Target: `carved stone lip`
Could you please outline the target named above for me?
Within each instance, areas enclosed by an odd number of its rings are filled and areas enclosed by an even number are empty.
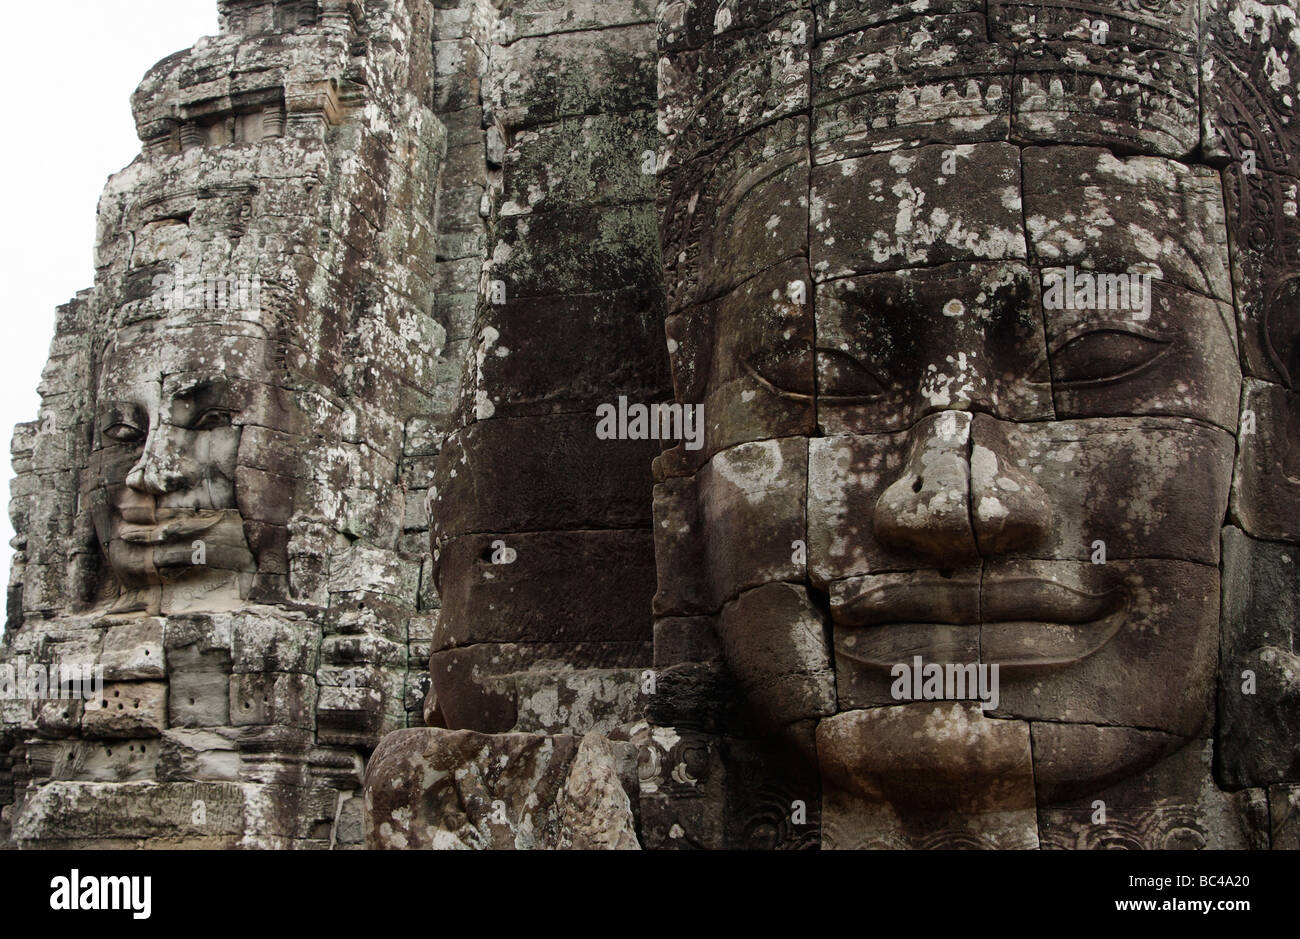
[[[115,511],[128,525],[139,526],[152,526],[156,519],[156,508],[151,504],[143,504],[130,503],[126,504],[118,504]]]
[[[157,545],[191,538],[209,531],[220,523],[229,514],[229,510],[158,510],[156,524],[122,524],[116,533],[125,543],[143,545]]]
[[[1127,618],[1128,602],[1121,592],[1119,608],[1090,622],[1079,624],[1044,621],[1013,621],[984,623],[981,628],[981,659],[990,664],[999,664],[1002,671],[1055,668],[1079,662],[1098,651],[1112,640]]]
[[[831,609],[837,632],[836,653],[867,666],[888,670],[918,654],[937,662],[972,662],[977,648],[979,662],[999,665],[1001,670],[1049,668],[1075,663],[1093,654],[1112,640],[1129,616],[1128,592],[1120,588],[1089,590],[1034,576],[993,576],[982,581],[976,576],[948,577],[925,571],[900,575],[872,575],[839,582],[832,586]]]
[[[876,626],[897,623],[927,623],[957,625],[973,625],[979,623],[980,580],[978,568],[963,571],[960,576],[945,577],[938,572],[920,571],[852,577],[832,584],[830,604],[833,618],[837,624],[849,626]]]

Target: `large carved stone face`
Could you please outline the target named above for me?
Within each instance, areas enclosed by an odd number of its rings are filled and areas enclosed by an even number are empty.
[[[893,704],[891,667],[912,661],[998,664],[1001,673],[998,716],[1043,722],[1041,735],[1070,737],[1069,725],[1142,728],[1185,739],[1206,732],[1218,633],[1218,536],[1228,497],[1239,381],[1229,306],[1189,285],[1165,264],[1147,313],[1140,309],[1044,309],[1043,274],[1051,284],[1055,269],[1025,263],[1023,243],[1007,240],[1003,258],[870,273],[877,263],[853,253],[863,241],[856,201],[890,189],[900,164],[910,164],[907,191],[891,206],[903,217],[910,202],[943,186],[937,148],[814,171],[814,268],[823,278],[812,297],[815,356],[797,348],[778,354],[794,321],[787,296],[754,290],[741,316],[717,320],[714,338],[754,350],[729,393],[791,416],[814,406],[820,436],[758,440],[719,450],[699,477],[702,514],[743,535],[709,548],[714,571],[726,571],[727,593],[773,580],[795,541],[772,537],[784,516],[802,527],[800,505],[806,493],[808,599],[784,604],[814,627],[829,611],[838,718],[823,723],[821,755],[839,773],[893,777],[884,767],[859,765],[868,735],[879,745],[881,730],[867,709]],[[1053,180],[1059,205],[1122,210],[1126,195],[1161,200],[1166,185],[1190,174],[1161,159],[1116,160],[1104,151],[1059,148],[1030,152],[1024,172],[1032,178],[1069,161],[1080,171],[1076,186]],[[765,655],[773,628],[752,629],[757,606],[742,594],[724,603],[720,622],[732,663],[744,679]],[[1166,753],[1171,739],[1147,733],[1143,742],[1071,763],[1080,783],[1099,782]],[[1164,254],[1226,270],[1223,244],[1204,246],[1201,229],[1159,224],[1111,240],[1157,238]],[[1067,247],[1072,230],[1046,214],[1030,216],[1030,229],[1044,231],[1038,253],[1084,265],[1088,246]],[[1006,220],[953,206],[953,223],[993,244]],[[952,759],[928,732],[918,737],[908,761]],[[1019,215],[1020,186],[1007,184],[997,200]],[[775,721],[802,716],[768,700]],[[957,760],[966,781],[980,761]],[[944,211],[941,198],[930,197],[930,218]],[[1028,752],[1013,747],[1007,757],[1020,763]]]
[[[245,376],[259,353],[257,340],[221,337],[215,327],[169,326],[151,321],[117,331],[105,355],[97,398],[91,497],[96,534],[122,591],[113,604],[117,611],[140,609],[173,611],[221,602],[238,602],[248,591],[255,565],[245,534],[236,492],[242,424],[255,418],[257,386]]]
[[[1220,533],[1228,502],[1241,386],[1220,181],[1216,171],[1157,156],[1122,157],[1137,130],[1085,95],[1069,99],[1070,129],[1018,114],[1020,132],[1042,145],[1009,144],[1000,51],[963,31],[962,17],[900,25],[919,62],[871,58],[873,41],[896,49],[901,37],[851,34],[812,51],[814,128],[798,113],[669,170],[665,234],[692,248],[666,255],[676,308],[667,325],[680,398],[704,402],[708,441],[698,460],[682,453],[661,496],[661,525],[704,532],[706,579],[693,603],[714,611],[726,659],[760,713],[815,758],[827,783],[886,810],[1032,811],[1037,802],[1074,798],[1137,772],[1210,731],[1218,638]],[[999,667],[996,705],[900,698],[893,668],[922,661]],[[669,72],[666,108],[684,154],[706,121],[675,117],[678,73]],[[798,22],[777,22],[765,34],[796,78]],[[945,77],[949,60],[982,64],[968,86]],[[691,67],[731,62],[720,42]],[[685,608],[661,589],[661,613]],[[1151,131],[1155,152],[1180,148]]]
[[[970,210],[943,195],[942,147],[859,161],[855,173],[814,171],[814,198],[826,192],[826,208],[814,207],[813,269],[826,277],[816,294],[819,438],[809,442],[809,576],[830,597],[840,711],[889,703],[888,668],[919,654],[927,661],[997,664],[1002,684],[997,716],[1049,722],[1033,728],[1042,751],[1090,744],[1071,725],[1154,729],[1181,739],[1203,735],[1208,727],[1218,624],[1218,539],[1228,497],[1239,381],[1231,312],[1225,292],[1226,250],[1212,223],[1222,218],[1214,177],[1154,157],[1119,161],[1106,151],[1060,147],[1016,150],[997,146],[962,148],[972,167],[965,184],[996,197]],[[966,228],[975,252],[1020,256],[1014,213],[1025,212],[1033,267],[1017,261],[950,263],[930,268],[828,279],[839,270],[877,266],[827,244],[864,241],[851,210],[862,194],[884,188],[899,219],[924,192],[936,193],[912,224]],[[1157,269],[1150,303],[1059,310],[1050,286],[1070,280],[1047,261],[1123,275]],[[1140,734],[1113,752],[1078,752],[1041,768],[1065,789],[1085,788],[1148,764],[1173,741]],[[829,760],[845,760],[834,720],[824,736]],[[1117,282],[1142,290],[1142,279]]]

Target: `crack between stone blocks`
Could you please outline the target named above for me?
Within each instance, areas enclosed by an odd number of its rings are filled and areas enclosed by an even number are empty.
[[[656,20],[645,20],[603,24],[594,24],[587,26],[555,29],[541,33],[516,36],[507,41],[493,44],[502,49],[508,49],[520,42],[533,41],[542,41],[561,36],[570,36],[586,33],[597,33],[648,26],[654,27],[658,25]]]
[[[1037,784],[1037,770],[1035,754],[1035,741],[1033,721],[1026,721],[1029,750],[1029,758],[1030,778],[1034,802],[1036,849],[1042,849],[1044,838],[1044,823],[1042,815],[1043,807],[1039,803]]]
[[[346,794],[344,790],[337,790],[335,809],[333,824],[331,826],[329,846],[328,850],[334,851],[337,846],[337,835],[343,807],[346,801]]]
[[[814,147],[816,112],[814,105],[816,88],[814,54],[819,45],[819,20],[816,8],[810,5],[808,11],[810,20],[807,56],[808,80],[808,104],[806,128],[807,178],[805,209],[806,215],[804,253],[808,279],[806,298],[811,334],[812,403],[813,433],[807,439],[805,446],[803,517],[803,585],[808,602],[818,611],[832,679],[831,688],[838,702],[838,678],[836,656],[834,650],[834,620],[829,608],[829,592],[818,590],[812,581],[810,563],[812,484],[812,440],[822,436],[819,371],[817,365],[818,332],[817,327],[817,286],[812,268],[811,249],[814,237],[812,211],[814,180]],[[728,600],[719,605],[718,617]],[[743,590],[736,593],[736,600]]]

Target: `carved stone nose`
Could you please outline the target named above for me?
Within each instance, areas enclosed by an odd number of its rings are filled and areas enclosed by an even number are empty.
[[[884,490],[877,501],[874,513],[875,534],[882,545],[920,555],[938,567],[953,567],[987,556],[1031,547],[1050,533],[1050,512],[1045,493],[1030,476],[1014,465],[1009,443],[999,421],[986,415],[959,411],[946,411],[926,417],[913,428],[907,459],[899,478]]]
[[[179,489],[183,484],[183,475],[175,467],[176,455],[158,451],[167,449],[165,440],[157,430],[152,430],[140,458],[127,474],[125,482],[128,487],[141,493],[157,496]]]
[[[1029,473],[1024,472],[1014,464],[1011,447],[1001,422],[985,414],[976,414],[972,423],[971,472],[972,521],[979,550],[985,556],[1001,554],[1031,547],[1046,538],[1051,529],[1050,509],[1046,494]]]
[[[958,565],[976,559],[979,552],[971,525],[969,440],[972,415],[968,412],[946,411],[927,416],[912,429],[908,455],[901,476],[883,491],[877,501],[874,513],[874,527],[878,541],[892,548],[920,554],[941,567]]]

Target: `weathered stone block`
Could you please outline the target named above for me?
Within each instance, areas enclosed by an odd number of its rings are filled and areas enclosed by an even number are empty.
[[[1273,850],[1300,850],[1300,786],[1272,786],[1268,791],[1268,797],[1270,816],[1270,845]]]
[[[643,109],[624,114],[600,114],[574,118],[517,132],[505,154],[504,177],[499,213],[502,217],[565,209],[574,206],[613,205],[636,202],[653,202],[655,195],[655,152],[658,145],[654,109]]]
[[[101,699],[86,703],[82,723],[82,733],[89,738],[135,738],[160,736],[167,725],[168,684],[161,682],[105,682]]]
[[[413,729],[390,734],[375,753],[368,770],[365,797],[366,842],[370,848],[429,849],[514,849],[605,846],[634,848],[636,841],[630,805],[617,798],[621,785],[615,764],[597,736],[579,761],[579,737],[523,734],[486,735],[465,731]]]
[[[821,613],[811,603],[803,585],[771,583],[748,590],[724,605],[717,627],[729,667],[760,717],[775,730],[784,730],[792,724],[834,714],[836,707],[835,674],[826,640]]]
[[[516,719],[513,732],[581,735],[590,733],[609,734],[619,726],[632,723],[644,716],[647,696],[654,691],[653,672],[647,669],[577,669],[563,672],[525,671],[515,679]]]
[[[1039,826],[1043,847],[1071,849],[1116,848],[1146,850],[1241,849],[1266,847],[1268,826],[1268,802],[1263,790],[1245,790],[1233,794],[1202,783],[1210,771],[1212,744],[1204,740],[1192,742],[1147,771],[1065,805],[1039,807]],[[1098,813],[1098,800],[1104,805],[1104,816]]]
[[[585,705],[575,713],[573,706],[581,701],[591,702],[593,691],[608,691],[609,700],[622,706],[615,712],[620,718],[639,713],[642,696],[633,693],[651,660],[650,642],[575,642],[481,643],[434,653],[429,659],[431,694],[437,703],[439,726],[490,733],[518,730],[536,731],[543,726],[571,726],[576,733],[592,729],[569,720],[603,720],[607,715],[590,712]],[[615,680],[609,687],[602,684],[601,676],[638,676],[635,685]],[[583,687],[594,678],[595,687]]]
[[[722,656],[721,645],[710,617],[665,617],[657,619],[654,626],[654,663],[656,667],[665,667],[683,663],[719,661]]]
[[[616,290],[547,297],[509,297],[504,304],[493,306],[477,367],[477,381],[486,391],[493,418],[540,417],[586,411],[594,428],[596,410],[601,404],[617,402],[621,394],[633,402],[649,402],[661,397],[668,378],[663,336],[663,298],[657,287],[638,285]],[[596,443],[600,447],[615,447],[613,443]]]
[[[545,532],[462,536],[442,545],[439,576],[444,588],[436,648],[485,642],[647,642],[652,638],[653,620],[648,600],[654,593],[653,545],[649,531],[633,530]],[[647,597],[644,607],[629,603],[626,597]]]
[[[654,27],[648,24],[521,39],[509,45],[507,54],[493,58],[491,81],[498,117],[510,128],[531,126],[577,115],[626,112],[647,106],[656,100],[654,72]]]
[[[631,528],[650,524],[651,461],[661,445],[655,440],[601,440],[596,439],[597,416],[592,412],[549,417],[543,420],[509,419],[481,420],[454,434],[440,459],[433,533],[436,545],[468,532],[537,532],[561,529]],[[541,434],[548,441],[545,449],[531,446]]]
[[[42,786],[30,795],[14,825],[14,839],[20,843],[58,844],[107,842],[117,839],[153,839],[159,844],[194,847],[272,846],[265,840],[277,834],[274,792],[263,787],[228,783],[172,783],[138,782],[127,783],[57,782]]]
[[[326,686],[321,688],[318,696],[316,719],[317,739],[323,744],[374,746],[378,741],[384,725],[384,700],[380,690],[367,687]]]
[[[157,777],[159,781],[239,780],[241,766],[236,732],[228,729],[204,730],[173,728],[164,732],[157,761]]]
[[[311,730],[315,725],[315,710],[317,687],[314,676],[294,673],[256,673],[252,674],[235,674],[230,677],[230,721],[235,726],[272,724]]]
[[[795,9],[758,30],[735,30],[723,39],[662,59],[658,71],[660,129],[665,133],[666,165],[672,169],[741,138],[763,125],[807,110],[809,94],[809,58],[814,28],[811,11]],[[710,103],[707,120],[698,112],[702,100]],[[720,8],[719,14],[730,16],[730,8]]]
[[[1079,267],[1108,273],[1147,269],[1158,270],[1161,281],[1227,303],[1232,302],[1222,190],[1218,173],[1207,167],[1185,165],[1175,160],[1141,156],[1119,158],[1106,149],[1075,147],[1026,147],[1022,155],[1025,199],[1024,209],[1032,255],[1042,265]],[[1066,192],[1078,203],[1063,213],[1057,201]],[[1166,235],[1171,217],[1183,220],[1178,237]]]
[[[232,623],[232,671],[237,674],[244,673],[285,672],[314,673],[318,664],[320,645],[320,628],[305,618],[290,619],[260,613],[236,613]]]
[[[1247,378],[1243,384],[1242,418],[1236,467],[1232,484],[1232,519],[1252,536],[1294,543],[1300,542],[1300,473],[1300,448],[1294,438],[1300,434],[1294,417],[1300,409],[1300,396],[1285,387]]]
[[[224,671],[187,669],[173,672],[169,677],[168,714],[168,725],[174,727],[217,727],[227,724],[230,718],[229,673]]]
[[[817,734],[823,769],[830,775],[823,803],[823,848],[893,848],[1034,848],[1039,843],[1028,723],[987,719],[976,706],[954,702],[936,702],[841,713],[820,723]]]
[[[166,674],[163,635],[163,623],[161,619],[151,617],[134,623],[111,626],[104,632],[103,649],[98,664],[102,665],[105,679],[109,681],[121,681],[163,679]]]
[[[493,280],[504,282],[508,296],[522,298],[612,292],[628,286],[655,284],[658,274],[658,235],[653,207],[649,202],[610,206],[568,205],[554,211],[540,211],[525,215],[506,215],[500,220],[490,273]],[[637,154],[627,154],[629,160],[639,159]]]
[[[1088,41],[1046,42],[1022,48],[1016,62],[1016,91],[1011,129],[1017,138],[1038,142],[1117,145],[1144,153],[1178,159],[1189,155],[1199,143],[1198,78],[1195,55],[1144,47],[1138,38],[1124,45],[1108,36],[1105,44]]]
[[[815,325],[810,277],[805,258],[781,262],[753,277],[721,297],[685,309],[665,321],[676,401],[698,406],[703,422],[696,439],[689,440],[689,450],[679,444],[674,455],[685,469],[701,466],[719,451],[738,444],[813,433],[815,425]]]
[[[813,53],[814,159],[819,163],[915,145],[918,141],[969,144],[1007,140],[1014,78],[1012,49],[987,40],[984,16],[978,14],[925,16],[853,32],[819,21],[819,45]],[[862,19],[887,18],[881,5],[870,5]],[[967,4],[946,2],[926,5],[926,13]],[[844,16],[837,2],[828,15],[832,23]],[[828,28],[848,34],[833,36],[822,31]]]
[[[807,257],[809,164],[807,116],[797,115],[760,127],[717,153],[694,158],[660,174],[659,203],[662,259],[671,312],[718,297],[781,261]]]
[[[813,168],[810,216],[810,259],[814,277],[820,282],[848,275],[960,261],[1024,259],[1027,252],[1020,193],[1021,170],[1019,149],[1004,142],[955,146],[935,145],[841,161]]]

